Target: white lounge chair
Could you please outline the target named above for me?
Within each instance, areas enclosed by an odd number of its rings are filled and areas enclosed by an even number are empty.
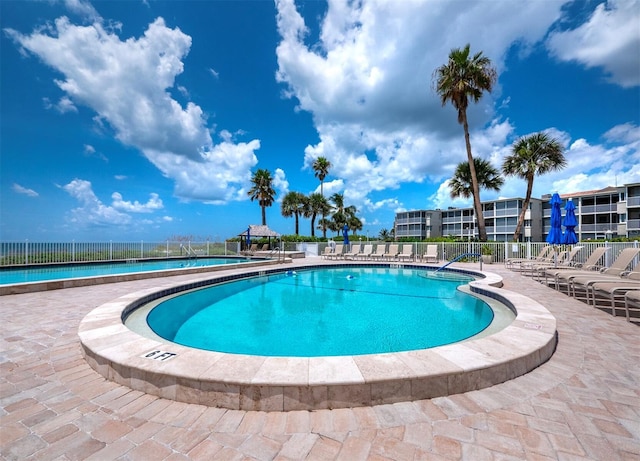
[[[437,263],[438,261],[438,248],[436,244],[429,244],[428,243],[426,252],[424,253],[422,258],[424,262],[433,262]]]
[[[353,244],[351,250],[343,255],[344,259],[354,259],[359,255],[361,248],[361,244]]]
[[[383,255],[383,259],[391,260],[395,260],[399,253],[398,246],[397,244],[390,244],[389,247],[388,251]]]
[[[402,247],[402,251],[396,257],[400,260],[414,260],[413,244],[403,244]]]
[[[336,243],[334,252],[330,253],[328,257],[330,259],[341,259],[343,256],[344,244],[337,244]]]
[[[505,260],[505,267],[506,267],[512,270],[519,270],[519,267],[514,266],[519,266],[523,263],[531,263],[537,261],[546,261],[549,257],[553,255],[554,247],[550,245],[543,247],[540,251],[538,255],[532,258],[509,258]]]
[[[377,244],[375,253],[371,254],[372,259],[382,259],[386,253],[386,244]]]
[[[559,267],[569,268],[573,267],[575,257],[582,250],[583,246],[575,246],[570,250],[561,252],[555,260],[530,263],[521,263],[522,273],[526,275],[535,276],[539,282],[546,269],[558,268]]]
[[[333,248],[329,245],[325,247],[324,251],[321,255],[322,258],[324,259],[328,259],[333,252]]]
[[[359,258],[366,259],[370,258],[373,252],[373,245],[371,244],[366,244],[364,247],[363,251],[356,256]]]

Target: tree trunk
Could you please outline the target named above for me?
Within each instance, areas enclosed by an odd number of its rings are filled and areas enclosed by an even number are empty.
[[[262,225],[265,225],[266,227],[266,208],[263,204],[263,206],[261,206],[262,212]]]
[[[474,203],[474,210],[477,222],[479,241],[487,241],[487,237],[482,208],[482,205],[480,199],[479,186],[472,154],[470,140],[466,111],[462,111],[463,125],[465,137],[465,141],[472,182],[472,191]]]
[[[316,216],[314,213],[311,218],[311,237],[315,237],[315,220]]]
[[[295,215],[295,232],[296,236],[299,235],[299,217],[297,213]]]
[[[534,177],[529,177],[531,178],[527,178],[527,190],[524,203],[518,219],[516,230],[515,229],[513,240],[518,241],[524,221],[525,214],[529,204],[532,192],[533,182]]]
[[[322,224],[323,238],[326,238],[326,231],[325,218],[325,214],[323,210],[322,217]],[[323,181],[321,181],[321,195],[324,199],[323,188]]]

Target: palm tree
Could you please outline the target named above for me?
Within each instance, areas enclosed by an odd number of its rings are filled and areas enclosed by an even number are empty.
[[[324,198],[323,188],[323,184],[324,180],[328,174],[330,169],[332,165],[328,159],[322,156],[320,156],[314,161],[312,167],[314,171],[314,175],[320,180],[321,184],[321,194]],[[323,226],[323,237],[326,237],[326,227]],[[322,216],[324,222],[324,213]]]
[[[283,199],[281,205],[281,212],[283,216],[288,217],[295,216],[295,234],[299,236],[299,217],[304,214],[307,198],[303,193],[292,191],[287,193]]]
[[[326,199],[320,194],[316,193],[312,193],[305,201],[304,212],[304,216],[311,219],[311,236],[315,238],[315,221],[317,216],[326,214],[330,210],[330,206]]]
[[[450,52],[447,64],[441,66],[434,71],[436,90],[441,98],[442,107],[450,101],[458,112],[458,122],[463,125],[468,163],[470,167],[473,200],[478,226],[479,237],[482,242],[487,239],[479,193],[479,186],[471,149],[467,116],[466,112],[470,99],[476,102],[480,99],[484,91],[491,92],[493,86],[497,79],[497,73],[489,58],[484,56],[479,52],[470,57],[470,45],[468,44],[462,49],[454,49]]]
[[[526,211],[529,205],[535,176],[563,169],[567,164],[563,151],[563,147],[560,142],[543,133],[537,133],[522,138],[515,142],[512,149],[512,154],[506,157],[503,162],[502,170],[505,175],[521,177],[527,181],[527,189],[524,203],[520,213],[513,239],[515,242],[519,239]]]
[[[386,241],[390,239],[391,237],[390,231],[385,228],[384,228],[380,230],[378,238],[382,241]]]
[[[273,204],[275,195],[276,193],[272,185],[273,180],[270,172],[265,169],[258,169],[251,178],[252,188],[248,191],[251,201],[257,200],[262,210],[262,225],[266,225],[266,208]]]
[[[499,191],[504,183],[500,170],[496,169],[489,161],[483,159],[473,158],[478,183],[480,188],[497,191]],[[450,196],[453,198],[461,197],[468,198],[472,196],[472,186],[471,171],[468,162],[462,162],[457,165],[453,177],[449,180],[449,185],[451,189]]]
[[[333,204],[333,209],[334,211],[331,220],[333,224],[330,228],[330,230],[334,230],[340,232],[345,224],[347,224],[352,217],[355,217],[357,210],[354,206],[345,206],[344,195],[339,193],[334,193],[330,198],[330,200]]]
[[[321,184],[321,195],[323,195],[323,182],[326,177],[327,176],[332,165],[330,161],[322,156],[315,159],[313,163],[312,167],[314,171],[314,175],[320,180]]]
[[[347,220],[347,224],[350,230],[352,231],[353,235],[356,235],[358,231],[362,230],[363,226],[362,222],[356,215],[352,216]]]

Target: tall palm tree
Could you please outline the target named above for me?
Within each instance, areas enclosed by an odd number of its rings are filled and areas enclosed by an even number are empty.
[[[503,174],[511,176],[517,176],[527,181],[527,189],[525,199],[513,238],[514,242],[519,239],[526,211],[529,205],[535,176],[545,174],[552,171],[557,171],[566,167],[567,163],[563,153],[563,147],[560,142],[543,133],[536,133],[517,140],[512,147],[512,153],[504,159],[502,168]]]
[[[304,214],[307,198],[303,193],[292,191],[287,193],[283,199],[281,205],[281,212],[284,217],[288,217],[295,216],[295,234],[299,236],[299,217]]]
[[[501,171],[495,168],[489,161],[483,159],[475,158],[473,159],[477,180],[480,188],[497,191],[504,185],[504,179],[501,175]],[[449,186],[451,190],[450,195],[453,198],[461,197],[468,198],[472,196],[472,187],[471,170],[467,161],[458,164],[452,177],[449,182]]]
[[[321,156],[314,160],[312,167],[314,171],[314,175],[320,180],[321,184],[321,194],[324,198],[323,188],[323,184],[324,180],[328,174],[330,169],[332,165],[330,161],[326,158]],[[323,224],[323,237],[326,237],[326,228]],[[322,217],[324,222],[325,215],[323,213]]]
[[[321,195],[323,195],[323,182],[327,175],[328,175],[329,171],[332,166],[331,162],[326,158],[321,156],[315,159],[313,163],[312,167],[314,171],[314,175],[320,180],[321,184]]]
[[[266,207],[270,207],[274,203],[274,198],[276,193],[272,185],[273,179],[270,172],[265,169],[258,169],[254,174],[251,179],[252,186],[248,193],[252,202],[253,201],[257,200],[262,210],[262,225],[266,225]]]
[[[315,238],[315,221],[318,215],[323,215],[330,211],[330,206],[326,199],[320,194],[316,193],[311,193],[307,198],[305,202],[304,212],[304,216],[311,219],[311,236]]]
[[[480,52],[470,57],[470,46],[468,43],[464,48],[451,50],[447,63],[436,69],[434,73],[436,91],[440,96],[443,107],[450,101],[458,113],[458,122],[463,125],[468,163],[470,167],[472,190],[475,213],[478,225],[479,238],[482,242],[487,239],[479,193],[479,187],[471,148],[467,116],[467,109],[470,99],[477,103],[485,91],[491,92],[493,86],[497,79],[497,72],[491,64],[491,60]]]

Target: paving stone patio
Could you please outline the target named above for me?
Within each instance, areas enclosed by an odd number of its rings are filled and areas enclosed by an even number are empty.
[[[178,460],[182,459],[207,460],[456,460],[640,460],[640,327],[567,297],[497,264],[484,268],[504,276],[505,288],[530,296],[548,308],[557,318],[558,348],[550,360],[529,374],[487,389],[433,399],[350,409],[282,412],[252,412],[214,408],[162,399],[109,382],[88,367],[81,354],[77,331],[81,319],[95,307],[127,293],[158,285],[160,278],[0,297],[0,457],[9,460]],[[306,261],[297,260],[292,267]]]

